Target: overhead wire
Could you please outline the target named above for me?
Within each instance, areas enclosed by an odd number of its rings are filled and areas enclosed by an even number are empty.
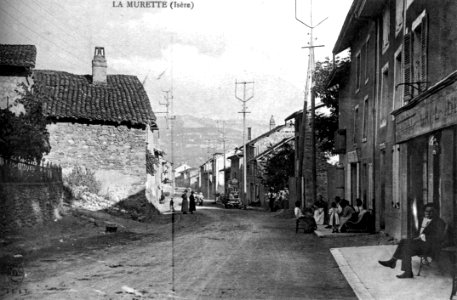
[[[67,53],[72,57],[81,64],[81,60],[73,53],[67,50],[66,48],[59,45],[47,37],[39,33],[35,30],[31,28],[23,22],[16,18],[15,18],[7,11],[1,6],[0,7],[0,12],[1,10],[4,14],[23,27],[27,29],[31,32],[35,34],[55,46],[59,48]],[[6,22],[6,24],[10,24],[8,23]]]
[[[56,6],[60,7],[60,9],[61,9],[70,15],[73,15],[73,13],[69,11],[57,1],[55,1]],[[123,57],[127,57],[131,56],[131,54],[127,54],[119,47],[117,47],[116,51],[120,53]],[[104,37],[100,36],[99,38],[101,38],[103,43],[103,44],[108,45],[115,46],[112,44],[107,43],[107,42]],[[77,33],[77,31],[73,31],[76,33]]]

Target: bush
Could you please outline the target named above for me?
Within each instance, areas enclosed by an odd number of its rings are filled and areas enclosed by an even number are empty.
[[[85,191],[95,194],[99,193],[101,187],[101,183],[97,180],[96,181],[95,172],[87,168],[76,165],[71,172],[71,173],[64,177],[64,182],[69,188],[73,190],[73,192],[82,188]]]

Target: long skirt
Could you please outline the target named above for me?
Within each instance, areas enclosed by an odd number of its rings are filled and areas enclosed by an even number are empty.
[[[186,197],[184,197],[182,201],[181,207],[181,211],[184,213],[187,213],[189,211],[189,207],[188,198]]]

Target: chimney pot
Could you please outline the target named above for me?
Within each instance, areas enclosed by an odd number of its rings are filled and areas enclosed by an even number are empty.
[[[93,84],[106,84],[107,82],[107,63],[105,57],[105,52],[104,47],[95,47],[94,57],[92,61],[92,78]]]
[[[276,124],[275,126],[275,121],[273,115],[271,115],[270,122],[270,129],[271,131],[274,127],[275,129]]]

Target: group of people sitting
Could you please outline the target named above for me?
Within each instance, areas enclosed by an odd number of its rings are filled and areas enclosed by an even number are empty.
[[[271,212],[277,211],[277,210],[285,208],[286,210],[288,207],[288,197],[289,193],[287,187],[283,188],[285,189],[280,190],[277,192],[275,192],[274,188],[270,188],[270,189],[267,195],[269,207]]]
[[[307,208],[302,212],[300,208],[300,201],[295,202],[295,216],[297,220],[301,218],[304,220],[307,214],[312,217],[316,225],[327,225],[326,228],[332,228],[333,233],[345,232],[347,227],[348,222],[359,223],[359,222],[367,211],[363,203],[360,199],[356,199],[355,206],[351,205],[348,201],[337,196],[331,204],[331,208],[328,208],[328,203],[324,201],[322,196],[320,194],[319,199],[314,203],[313,207]]]

